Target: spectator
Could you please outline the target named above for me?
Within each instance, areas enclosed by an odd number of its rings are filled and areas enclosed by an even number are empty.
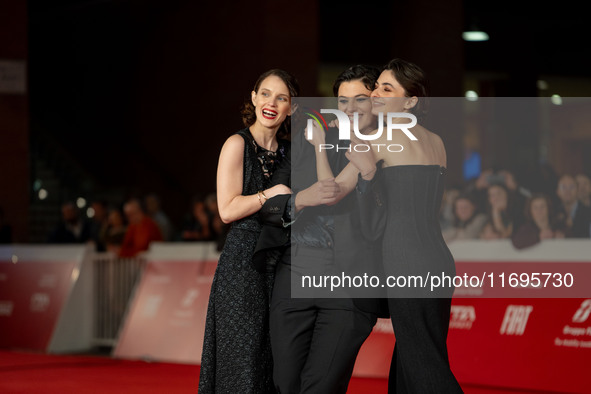
[[[182,233],[182,240],[187,241],[205,241],[214,239],[211,227],[210,217],[206,209],[205,203],[199,198],[194,198],[192,204],[190,213],[184,223]]]
[[[225,242],[227,234],[229,230],[230,226],[224,223],[221,218],[219,214],[217,201],[217,197],[216,193],[209,193],[205,198],[205,204],[210,217],[210,223],[212,230],[214,239],[217,244],[217,250],[221,251]]]
[[[1,206],[0,209],[0,244],[8,244],[12,242],[12,230],[10,226],[6,223],[5,222],[4,212]]]
[[[534,245],[545,239],[558,238],[564,238],[564,227],[556,218],[553,214],[551,201],[549,197],[541,193],[537,193],[527,200],[525,212],[526,222],[512,235],[512,243],[518,249],[529,247]]]
[[[108,223],[108,209],[107,202],[103,200],[96,200],[91,203],[91,207],[94,213],[92,217],[90,222],[91,226],[91,238],[94,242],[96,247],[96,251],[101,252],[106,250],[104,239],[106,234]]]
[[[91,227],[88,221],[87,221],[81,217],[79,210],[73,202],[67,202],[62,205],[62,220],[49,235],[48,242],[53,243],[85,243],[91,239]]]
[[[124,240],[126,232],[126,228],[123,215],[119,208],[113,208],[109,210],[107,218],[107,226],[103,240],[105,245],[105,249],[110,252],[119,255],[120,253],[121,246]]]
[[[531,192],[518,184],[512,172],[505,170],[501,170],[497,171],[490,169],[482,172],[480,176],[476,180],[467,190],[475,192],[477,209],[480,211],[484,211],[488,205],[488,190],[490,186],[499,184],[503,186],[507,191],[512,204],[511,209],[515,212],[519,212],[519,215],[514,215],[518,218],[523,210],[525,204],[525,200],[531,196]]]
[[[479,238],[481,232],[487,221],[486,215],[477,211],[476,206],[471,196],[464,194],[460,194],[455,200],[453,204],[453,219],[452,226],[442,231],[443,236],[446,242],[450,242],[454,240],[465,239],[475,239]]]
[[[148,250],[150,243],[154,241],[162,241],[163,239],[159,228],[155,221],[145,213],[139,199],[131,199],[124,206],[124,211],[129,223],[119,254],[122,257],[132,257],[138,254],[139,252]]]
[[[487,222],[483,229],[480,238],[489,240],[494,239],[510,238],[513,230],[515,219],[512,213],[512,206],[509,197],[509,193],[505,186],[501,184],[493,184],[488,189],[488,209],[487,207],[488,217]]]
[[[579,202],[577,198],[578,195],[577,184],[573,175],[565,174],[559,180],[556,193],[559,199],[558,215],[558,219],[565,223],[566,231],[566,237],[571,238],[588,238],[591,234],[591,209]]]
[[[581,173],[581,174],[576,175],[575,179],[576,179],[578,190],[578,199],[583,205],[587,207],[591,207],[591,182],[590,178],[586,175]]]
[[[454,226],[454,203],[456,199],[461,193],[461,187],[457,186],[450,186],[444,190],[440,212],[440,226],[442,230],[448,229]]]
[[[535,169],[528,174],[528,180],[531,190],[537,193],[542,193],[548,196],[554,196],[556,189],[556,185],[558,182],[558,176],[552,166],[547,161],[542,161]]]
[[[145,197],[145,205],[147,214],[156,222],[160,230],[162,237],[164,241],[170,241],[172,238],[172,232],[173,234],[171,223],[168,217],[161,209],[160,199],[157,195],[152,193]]]

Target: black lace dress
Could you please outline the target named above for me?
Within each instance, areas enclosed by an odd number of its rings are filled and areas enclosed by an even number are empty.
[[[262,227],[257,213],[233,222],[219,260],[212,284],[207,314],[199,386],[199,393],[250,393],[259,394],[275,392],[272,376],[272,359],[269,335],[269,300],[273,283],[273,272],[262,274],[254,269],[251,260]],[[243,176],[243,195],[251,195],[265,189],[276,166],[287,153],[289,141],[280,140],[277,152],[271,152],[257,145],[249,130],[245,129],[238,132],[245,140]]]

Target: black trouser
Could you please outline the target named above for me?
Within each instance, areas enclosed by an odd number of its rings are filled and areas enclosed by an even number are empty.
[[[462,393],[462,390],[452,372],[449,363],[446,343],[449,324],[451,298],[389,298],[388,304],[396,339],[396,343],[390,368],[388,393]]]
[[[359,349],[370,333],[376,321],[376,315],[362,311],[355,307],[351,299],[303,298],[291,299],[291,282],[292,268],[297,278],[297,267],[292,267],[289,249],[282,262],[278,264],[275,279],[275,283],[271,303],[270,320],[271,343],[274,362],[274,383],[280,394],[305,393],[317,393],[321,394],[346,393],[348,385]],[[332,264],[332,253],[327,251],[315,253],[308,249],[307,261],[319,266]]]

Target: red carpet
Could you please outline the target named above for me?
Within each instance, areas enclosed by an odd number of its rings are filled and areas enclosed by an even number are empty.
[[[0,393],[7,394],[21,393],[26,394],[99,394],[133,394],[137,393],[148,394],[180,394],[197,393],[199,367],[194,365],[122,360],[97,356],[61,356],[22,352],[0,351]],[[348,394],[387,393],[387,381],[382,379],[371,379],[353,378],[349,386]],[[486,388],[464,387],[466,394],[517,393],[524,394],[524,391],[495,390]]]

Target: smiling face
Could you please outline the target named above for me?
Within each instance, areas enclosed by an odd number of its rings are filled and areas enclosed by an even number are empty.
[[[488,197],[490,205],[494,208],[501,210],[507,209],[508,197],[506,190],[502,187],[497,185],[489,186],[488,193]]]
[[[575,180],[571,175],[565,175],[560,178],[558,185],[557,194],[563,204],[570,204],[574,203],[577,199],[577,184]]]
[[[533,220],[537,223],[544,223],[548,222],[548,206],[546,200],[543,198],[535,198],[531,203],[530,210],[530,214]]]
[[[473,216],[475,209],[473,203],[469,199],[463,198],[459,198],[455,200],[455,213],[457,217],[460,221],[465,222],[469,220]]]
[[[338,89],[338,109],[346,113],[351,122],[351,127],[353,127],[354,113],[358,113],[358,123],[359,131],[364,134],[374,129],[376,117],[372,113],[372,107],[370,99],[371,90],[368,89],[360,79],[342,82]]]
[[[120,227],[124,225],[123,218],[119,210],[110,210],[108,216],[108,224],[113,227]]]
[[[417,104],[418,100],[416,96],[408,97],[407,93],[403,86],[399,83],[394,74],[391,70],[384,70],[379,77],[374,90],[371,95],[374,115],[380,112],[407,112]]]
[[[290,94],[288,88],[281,78],[271,75],[262,81],[257,91],[252,91],[252,102],[255,107],[256,122],[267,128],[275,129],[280,127],[287,116],[291,115]]]

